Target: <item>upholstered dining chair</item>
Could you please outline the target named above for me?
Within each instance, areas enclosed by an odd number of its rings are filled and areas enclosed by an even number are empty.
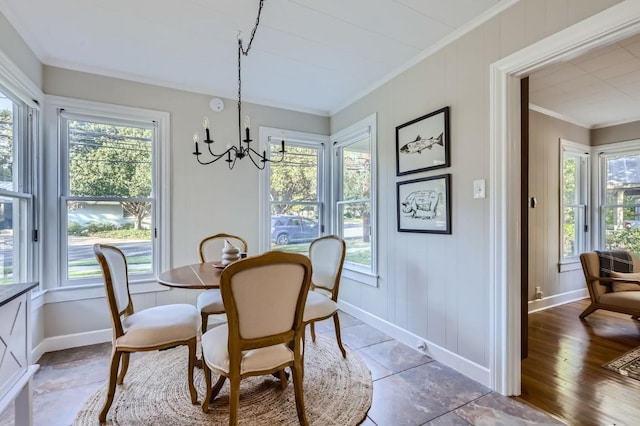
[[[607,310],[631,315],[636,320],[640,318],[640,258],[634,253],[628,253],[632,263],[626,265],[627,273],[611,271],[608,278],[601,275],[600,255],[596,252],[581,253],[580,258],[588,289],[591,303],[578,317],[582,319],[599,309]]]
[[[302,318],[311,278],[311,262],[305,255],[274,251],[240,260],[227,266],[222,273],[220,285],[228,322],[206,332],[201,339],[206,392],[202,405],[203,412],[208,412],[210,403],[217,395],[226,379],[230,380],[229,415],[229,425],[237,425],[240,393],[240,381],[245,377],[273,374],[279,371],[282,388],[286,388],[287,380],[283,370],[288,366],[292,371],[297,413],[300,424],[307,425],[303,394],[303,343],[304,333]],[[212,387],[212,373],[220,375],[216,384]]]
[[[248,244],[244,239],[238,236],[224,233],[220,233],[206,237],[199,243],[198,254],[201,263],[220,260],[222,250],[225,240],[227,240],[243,252],[248,251]],[[202,292],[198,296],[196,304],[197,309],[200,311],[201,317],[202,333],[207,332],[209,315],[223,314],[225,312],[220,291],[219,289],[211,289]]]
[[[312,342],[316,339],[314,323],[328,318],[333,317],[336,339],[343,356],[346,358],[346,352],[342,344],[337,302],[342,269],[344,262],[346,247],[344,240],[334,235],[329,235],[314,240],[310,245],[309,254],[313,269],[311,289],[307,298],[303,319],[304,325],[310,324]]]
[[[121,250],[114,246],[99,244],[94,244],[94,252],[102,270],[106,294],[112,320],[113,340],[107,399],[99,415],[99,421],[104,423],[115,394],[116,383],[122,385],[129,365],[130,352],[161,350],[183,345],[188,346],[188,385],[192,403],[197,403],[197,394],[193,381],[193,373],[196,357],[196,346],[199,322],[198,311],[194,306],[186,304],[176,304],[152,307],[135,312],[129,290],[129,283],[126,257]]]

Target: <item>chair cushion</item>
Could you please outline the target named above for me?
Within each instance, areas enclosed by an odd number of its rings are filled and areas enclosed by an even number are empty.
[[[206,314],[215,314],[224,313],[225,310],[220,290],[218,289],[211,289],[203,292],[198,295],[196,306],[199,311]]]
[[[612,292],[604,294],[600,296],[599,303],[635,310],[640,310],[640,291],[626,291],[622,292]]]
[[[303,322],[307,322],[316,319],[328,317],[337,311],[338,307],[334,301],[320,292],[315,290],[308,292],[303,318]]]
[[[160,346],[175,342],[188,340],[196,336],[199,329],[200,316],[198,311],[194,306],[186,304],[172,304],[149,308],[135,313],[123,319],[122,323],[125,333],[114,342],[116,347],[142,348]]]
[[[640,291],[640,284],[628,283],[612,282],[612,292],[629,291]],[[635,280],[640,281],[640,273],[624,273],[612,271],[611,270],[610,275],[611,278],[619,278],[624,279]]]
[[[292,351],[286,344],[279,344],[262,348],[254,349],[243,352],[240,367],[240,374],[251,372],[257,372],[270,370],[279,366],[293,361],[294,356]],[[201,338],[203,359],[211,370],[220,373],[227,375],[229,371],[228,336],[228,325],[224,324],[206,332]]]

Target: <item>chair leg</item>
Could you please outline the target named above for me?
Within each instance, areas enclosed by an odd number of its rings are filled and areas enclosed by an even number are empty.
[[[296,408],[300,425],[306,426],[308,423],[306,416],[304,401],[303,388],[303,375],[302,362],[299,358],[294,361],[294,365],[291,367],[293,378],[294,389],[296,405]]]
[[[333,316],[335,329],[336,339],[343,356],[343,358],[346,358],[346,352],[343,346],[341,339],[340,323],[339,322],[338,312],[336,311]]]
[[[582,319],[586,318],[589,315],[598,309],[598,308],[591,304],[579,315],[579,318]]]
[[[234,375],[229,377],[230,383],[229,409],[229,426],[236,426],[238,422],[238,411],[240,392],[240,377]]]
[[[216,397],[220,391],[226,380],[226,376],[220,375],[217,382],[216,383],[213,387],[210,398],[210,402],[212,402]]]
[[[285,370],[283,369],[278,371],[281,384],[281,387],[283,390],[286,389],[288,382],[288,381]]]
[[[117,384],[122,386],[124,378],[128,370],[130,357],[130,353],[128,352],[127,352],[122,353],[120,368],[120,372],[117,379]]]
[[[106,417],[114,398],[115,392],[118,373],[118,369],[122,352],[115,349],[113,349],[110,368],[109,384],[108,387],[107,398],[103,407],[99,415],[99,420],[102,424],[106,421]]]
[[[314,323],[315,322],[311,322],[310,325],[310,329],[313,343],[314,341],[315,343],[316,337]]]
[[[196,359],[196,346],[197,338],[195,337],[187,343],[188,349],[188,381],[189,391],[191,396],[192,404],[197,404],[197,392],[195,388],[194,381],[194,371]]]
[[[208,320],[209,314],[208,314],[201,312],[201,326],[202,334],[206,333],[208,326]]]
[[[202,404],[202,410],[205,414],[209,412],[209,402],[211,398],[212,387],[211,386],[211,371],[205,361],[202,366],[205,379],[205,393]]]

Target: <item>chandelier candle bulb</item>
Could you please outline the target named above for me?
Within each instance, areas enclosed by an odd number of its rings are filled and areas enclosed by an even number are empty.
[[[193,139],[195,146],[195,150],[194,155],[198,155],[200,154],[198,148],[198,144],[199,136],[197,132],[194,132]]]
[[[205,141],[209,141],[210,139],[209,126],[209,122],[208,117],[205,116],[203,120],[203,128],[205,129],[206,137]]]
[[[250,136],[250,120],[249,116],[245,116],[244,120],[245,134],[246,132],[245,142],[249,142],[251,141]]]

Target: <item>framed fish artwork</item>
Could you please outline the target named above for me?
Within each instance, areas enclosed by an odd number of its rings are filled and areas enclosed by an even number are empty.
[[[443,168],[450,166],[450,155],[449,106],[420,117],[396,127],[396,146],[397,176]]]
[[[451,234],[451,185],[451,173],[436,176],[417,179],[397,183],[397,218],[398,232],[406,232]]]

